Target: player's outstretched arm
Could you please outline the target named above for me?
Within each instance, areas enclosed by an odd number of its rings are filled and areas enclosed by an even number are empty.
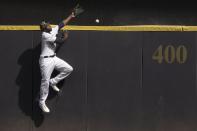
[[[71,19],[78,16],[79,15],[84,12],[84,9],[83,8],[79,6],[79,3],[72,11],[72,12],[67,18],[62,21],[62,23],[60,23],[59,28],[60,29],[64,27],[64,26],[68,24]]]
[[[64,26],[68,24],[71,19],[75,17],[74,13],[72,12],[70,15],[59,24],[59,29],[63,28]]]
[[[67,18],[63,20],[63,24],[66,25],[68,24],[71,19],[75,17],[74,12],[72,12]]]

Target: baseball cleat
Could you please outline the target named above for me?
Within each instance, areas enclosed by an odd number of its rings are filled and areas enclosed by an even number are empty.
[[[39,102],[39,106],[43,112],[48,113],[50,112],[49,108],[46,106],[45,102]]]
[[[52,89],[57,92],[61,91],[60,90],[56,85],[51,85]]]

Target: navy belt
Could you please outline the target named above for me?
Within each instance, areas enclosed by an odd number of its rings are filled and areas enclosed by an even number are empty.
[[[56,55],[55,53],[54,55],[48,56],[43,56],[43,58],[48,58],[57,56]]]

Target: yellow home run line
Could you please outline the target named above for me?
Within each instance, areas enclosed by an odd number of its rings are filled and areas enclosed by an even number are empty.
[[[74,30],[85,31],[83,30],[92,31],[197,31],[197,26],[189,26],[171,25],[142,25],[124,26],[85,26],[69,25],[70,26],[66,26],[62,29],[67,30]],[[13,30],[17,30],[19,31],[28,30],[26,31],[30,30],[35,31],[40,30],[38,25],[19,25],[0,25],[0,30],[8,30],[6,31]],[[51,25],[54,26],[56,25]]]

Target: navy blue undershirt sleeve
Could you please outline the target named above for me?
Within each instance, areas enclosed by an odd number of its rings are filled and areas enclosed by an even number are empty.
[[[59,28],[60,29],[64,27],[65,26],[63,22],[62,22],[58,24]]]

